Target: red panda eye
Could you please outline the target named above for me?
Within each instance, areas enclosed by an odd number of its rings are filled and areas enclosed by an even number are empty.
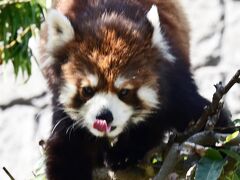
[[[94,94],[95,93],[93,88],[91,87],[84,87],[83,86],[82,91],[83,96],[88,97],[92,97]]]
[[[130,91],[129,89],[124,89],[120,90],[120,92],[118,94],[120,98],[122,98],[128,95]]]

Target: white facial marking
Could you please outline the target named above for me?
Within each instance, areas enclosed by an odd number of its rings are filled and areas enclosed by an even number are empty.
[[[133,86],[130,84],[126,84],[128,80],[129,79],[125,79],[124,77],[119,76],[116,80],[114,84],[115,87],[119,89],[122,88],[133,89]]]
[[[103,108],[106,108],[110,110],[113,116],[113,120],[111,124],[112,127],[116,127],[117,128],[107,133],[108,138],[109,137],[114,137],[121,133],[126,125],[128,121],[133,113],[133,110],[131,106],[129,106],[120,100],[116,95],[109,93],[97,93],[99,94],[95,94],[93,98],[92,98],[86,102],[83,108],[84,114],[83,113],[84,118],[84,122],[83,122],[94,135],[98,136],[102,136],[105,134],[93,128],[93,124],[96,119],[96,116],[100,113]]]
[[[90,74],[90,75],[87,76],[87,79],[90,81],[91,85],[91,86],[96,87],[98,83],[98,76]]]
[[[88,86],[95,87],[97,86],[98,82],[98,76],[96,75],[90,74],[86,76],[86,79],[83,79],[81,82],[81,86],[84,87]]]
[[[138,90],[137,94],[140,99],[148,106],[152,108],[156,108],[158,105],[159,104],[157,92],[153,89],[147,86],[143,86]]]
[[[136,124],[138,124],[138,123],[146,120],[146,117],[153,113],[152,110],[148,109],[150,110],[142,110],[138,112],[137,111],[137,116],[132,117],[131,121]]]
[[[48,27],[48,37],[47,48],[45,48],[51,52],[58,48],[62,46],[74,38],[74,31],[72,26],[70,22],[66,16],[65,16],[60,12],[56,10],[53,9],[48,12],[46,20]]]
[[[152,43],[159,48],[163,55],[168,61],[173,62],[175,61],[175,57],[169,52],[170,47],[169,47],[168,43],[164,37],[163,33],[161,31],[161,27],[160,20],[157,7],[156,5],[152,5],[152,6],[148,13],[147,14],[147,18],[154,28],[154,30],[152,38]]]
[[[116,79],[116,80],[114,84],[115,87],[117,88],[121,88],[123,85],[127,80],[124,78],[120,76]]]
[[[67,105],[71,104],[72,100],[72,99],[74,96],[75,94],[76,96],[77,88],[75,85],[68,83],[67,84],[63,86],[61,90],[59,99],[61,104]]]

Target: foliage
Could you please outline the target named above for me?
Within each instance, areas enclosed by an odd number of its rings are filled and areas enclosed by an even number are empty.
[[[238,131],[234,132],[234,133],[227,136],[225,141],[224,142],[225,144],[236,138],[239,134],[239,131]]]
[[[31,73],[31,63],[30,59],[31,55],[31,52],[28,46],[29,39],[34,35],[36,31],[40,26],[41,22],[43,18],[44,2],[43,0],[2,0],[0,3],[0,63],[6,63],[11,62],[14,67],[15,75],[18,75],[19,71],[21,70],[23,74],[27,73],[28,77]]]
[[[223,168],[226,163],[227,162],[223,159],[214,160],[209,158],[204,157],[204,158],[201,159],[198,164],[196,175],[195,179],[198,180],[217,180],[219,177]]]
[[[206,152],[205,156],[200,159],[197,165],[196,173],[195,178],[197,180],[207,179],[216,180],[220,177],[220,179],[235,180],[240,180],[240,155],[236,150],[221,148],[217,149],[217,148],[213,149],[211,148]],[[227,137],[224,143],[227,143],[237,138],[236,134],[240,133],[237,131],[232,134],[228,136]]]

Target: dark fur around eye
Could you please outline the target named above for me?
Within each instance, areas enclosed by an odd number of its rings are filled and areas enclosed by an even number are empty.
[[[131,90],[129,89],[121,89],[118,94],[119,98],[123,98],[129,95],[129,94]]]
[[[87,98],[91,98],[95,93],[95,91],[92,87],[86,86],[88,87],[83,87],[82,90],[82,95]]]

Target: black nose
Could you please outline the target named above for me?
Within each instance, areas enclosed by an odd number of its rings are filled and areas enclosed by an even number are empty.
[[[111,123],[113,120],[113,116],[110,110],[106,109],[102,109],[100,113],[96,116],[96,119],[106,120],[107,124]]]

